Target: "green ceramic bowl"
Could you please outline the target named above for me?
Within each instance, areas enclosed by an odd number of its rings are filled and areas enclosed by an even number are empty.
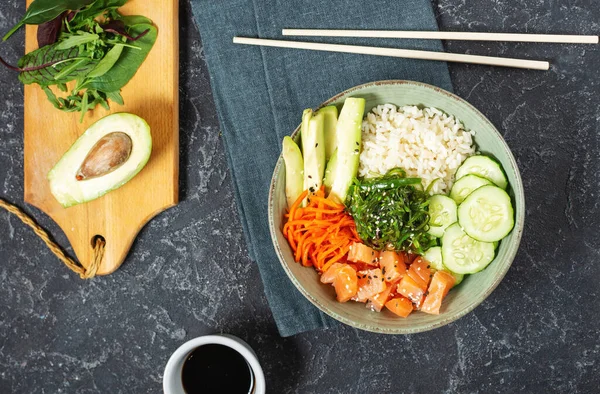
[[[269,197],[269,222],[273,243],[280,262],[294,285],[309,301],[326,314],[346,324],[364,330],[389,334],[407,334],[430,330],[447,324],[467,314],[487,298],[498,285],[508,270],[518,250],[524,225],[525,204],[522,181],[513,155],[500,134],[490,121],[474,107],[459,97],[436,87],[411,81],[393,80],[369,83],[352,88],[328,100],[320,106],[335,104],[340,108],[347,97],[361,97],[366,99],[366,112],[377,105],[388,103],[399,105],[420,105],[437,108],[460,119],[468,130],[476,130],[475,141],[480,151],[493,156],[500,161],[508,177],[510,194],[515,208],[515,228],[500,244],[494,261],[482,272],[467,276],[464,281],[450,292],[444,301],[439,315],[432,315],[416,311],[407,318],[396,317],[385,309],[380,313],[369,311],[362,302],[337,303],[333,286],[321,284],[315,269],[304,267],[294,261],[291,249],[281,231],[286,210],[284,160],[280,157],[274,170]],[[297,136],[299,126],[293,133]]]

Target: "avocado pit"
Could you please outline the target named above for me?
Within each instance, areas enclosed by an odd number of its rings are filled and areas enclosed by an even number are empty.
[[[100,177],[108,174],[114,171],[124,164],[129,158],[131,154],[133,145],[132,140],[128,134],[121,132],[112,132],[103,137],[95,144],[87,155],[76,174],[76,180],[81,181]]]

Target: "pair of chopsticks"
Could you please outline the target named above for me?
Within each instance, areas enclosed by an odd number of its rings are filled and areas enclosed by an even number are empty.
[[[489,65],[538,70],[549,70],[550,63],[546,61],[459,54],[429,51],[363,46],[319,43],[238,37],[233,37],[233,43],[240,44],[300,49],[361,54],[440,61]],[[445,40],[501,41],[514,42],[562,43],[596,44],[599,42],[598,36],[571,35],[531,34],[501,33],[414,31],[358,30],[289,29],[283,29],[281,34],[289,36],[348,37],[373,38],[439,39]]]

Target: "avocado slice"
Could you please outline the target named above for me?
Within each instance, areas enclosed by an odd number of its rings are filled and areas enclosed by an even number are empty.
[[[336,130],[338,119],[338,110],[336,106],[331,105],[321,108],[318,112],[324,114],[324,129],[325,151],[326,160],[330,160],[330,159],[337,148],[336,135]]]
[[[118,113],[107,116],[93,124],[77,140],[48,174],[51,192],[60,204],[66,208],[79,204],[91,201],[122,186],[139,173],[149,160],[152,149],[152,139],[149,126],[146,121],[138,116],[127,113]]]
[[[303,127],[306,122],[307,126],[302,128],[302,136],[304,167],[304,190],[308,189],[310,193],[316,193],[322,185],[326,162],[325,159],[324,126],[324,115],[321,113],[312,116],[312,112],[305,111],[305,115],[303,118]]]
[[[288,208],[290,208],[304,190],[304,182],[303,173],[304,167],[303,158],[300,149],[291,137],[287,136],[283,139],[283,144],[282,152],[285,165],[286,180],[285,189],[286,197]]]
[[[350,186],[357,174],[359,163],[359,157],[361,145],[361,129],[365,106],[365,99],[361,98],[347,98],[341,111],[338,119],[336,131],[337,153],[337,161],[333,175],[333,182],[331,186],[330,198],[338,201],[344,203]]]
[[[324,184],[326,193],[328,194],[331,192],[331,188],[333,184],[334,179],[333,178],[336,172],[337,160],[337,148],[331,156],[327,164],[323,184]]]

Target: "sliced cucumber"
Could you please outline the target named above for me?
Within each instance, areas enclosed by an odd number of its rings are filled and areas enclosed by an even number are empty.
[[[423,255],[423,259],[424,257],[430,264],[432,269],[439,270],[444,270],[444,268],[442,260],[441,247],[437,246],[429,248]]]
[[[492,184],[492,182],[487,179],[471,174],[472,175],[467,175],[457,180],[453,186],[449,196],[458,204],[462,203],[466,197],[479,187]]]
[[[493,243],[481,242],[470,237],[464,232],[459,224],[455,223],[447,228],[443,236],[442,255],[443,264],[452,272],[460,274],[471,274],[476,273],[484,269],[493,261],[495,252]]]
[[[470,194],[458,208],[458,219],[461,226],[469,236],[479,241],[486,242],[492,242],[499,241],[509,234],[514,226],[514,213],[510,197],[506,192],[498,187],[489,185],[481,187]]]
[[[454,200],[444,195],[434,195],[429,200],[429,211],[430,219],[429,224],[430,228],[428,232],[433,236],[438,238],[442,237],[446,228],[451,224],[457,221],[457,206]]]
[[[480,155],[472,156],[466,159],[456,172],[456,180],[460,179],[470,174],[478,176],[489,180],[502,189],[507,189],[508,181],[500,164],[489,157]]]
[[[454,287],[463,281],[464,275],[462,274],[455,273],[449,270],[443,263],[442,252],[442,248],[438,246],[430,248],[425,252],[423,256],[430,264],[432,269],[438,270],[442,270],[450,272],[455,278],[455,282]]]

